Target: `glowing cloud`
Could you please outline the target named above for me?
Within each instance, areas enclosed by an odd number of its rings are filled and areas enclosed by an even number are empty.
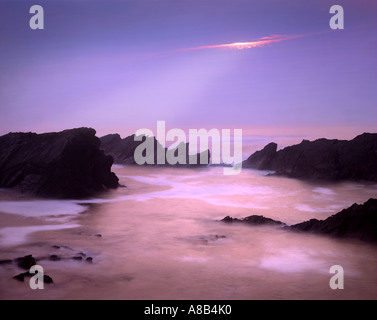
[[[262,47],[269,44],[282,41],[294,39],[304,36],[302,35],[272,35],[270,36],[266,36],[250,42],[237,42],[228,44],[224,44],[205,46],[201,46],[189,48],[186,48],[174,50],[176,52],[189,51],[198,50],[223,48],[224,49],[235,49],[239,50],[248,49],[259,47]]]

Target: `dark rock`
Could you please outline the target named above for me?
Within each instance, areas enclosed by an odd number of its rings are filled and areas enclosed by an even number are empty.
[[[10,264],[14,261],[10,260],[1,260],[0,263],[0,265],[9,264]]]
[[[74,256],[76,257],[72,257],[72,259],[78,261],[82,261],[83,259],[83,257],[81,256]]]
[[[91,263],[93,262],[93,258],[92,257],[88,257],[87,259],[86,257],[86,262]]]
[[[53,245],[52,248],[56,249],[60,249],[61,247],[57,245]]]
[[[352,238],[370,242],[377,242],[377,199],[371,199],[361,205],[355,204],[348,208],[324,220],[312,219],[308,221],[291,226],[289,229],[294,230],[324,234],[344,238]]]
[[[267,170],[263,168],[267,168],[271,167],[271,163],[274,158],[275,158],[277,150],[277,144],[275,143],[270,143],[261,150],[256,152],[243,162],[242,167],[245,168],[251,168],[265,170]]]
[[[28,255],[28,256],[17,258],[16,260],[18,267],[22,268],[23,269],[29,270],[32,266],[36,265],[36,260],[31,256],[33,255]]]
[[[24,272],[26,273],[22,273],[15,276],[13,278],[21,282],[24,282],[25,277],[29,277],[33,276],[28,272]]]
[[[49,260],[54,261],[60,261],[61,259],[59,256],[55,255],[51,255],[49,258]]]
[[[101,238],[103,236],[101,234],[97,234],[94,236]]]
[[[364,133],[350,141],[320,139],[313,141],[303,140],[300,144],[292,146],[276,151],[277,144],[273,143],[269,144],[262,150],[255,153],[242,163],[244,168],[253,168],[261,170],[274,170],[276,175],[282,175],[294,178],[308,179],[335,180],[362,180],[377,181],[377,134]]]
[[[182,143],[174,149],[170,149],[165,148],[153,137],[140,136],[141,141],[135,141],[135,135],[129,136],[123,139],[117,134],[111,134],[101,138],[101,148],[107,155],[111,155],[113,157],[115,164],[134,165],[140,161],[136,161],[134,156],[136,148],[143,143],[149,143],[153,146],[154,154],[151,165],[162,166],[169,166],[190,168],[193,167],[207,167],[210,161],[210,151],[208,150],[198,154],[193,155],[189,155],[189,143],[184,144]],[[178,154],[178,150],[185,150],[186,158],[183,164],[178,163],[173,166],[168,163],[166,158],[169,154],[177,156]],[[158,164],[163,163],[165,164]]]
[[[226,238],[226,236],[222,235],[210,235],[208,236],[200,236],[199,239],[201,241],[208,242],[213,241],[217,241],[217,240]]]
[[[240,220],[239,219],[230,217],[231,216],[226,216],[225,218],[220,221],[224,222],[229,223],[235,222]]]
[[[44,283],[46,284],[50,284],[54,283],[52,278],[50,276],[46,275],[44,275]]]
[[[274,220],[263,216],[255,215],[253,215],[242,219],[234,218],[228,216],[221,220],[222,222],[231,223],[242,223],[254,225],[277,225],[282,226],[286,225],[283,222]]]
[[[106,156],[100,149],[101,142],[95,135],[95,130],[88,128],[79,128],[56,133],[39,134],[31,133],[10,133],[0,138],[0,188],[16,188],[24,192],[31,193],[42,196],[62,198],[82,198],[110,188],[118,188],[118,178],[111,171],[113,160],[111,156]]]
[[[21,282],[24,282],[25,280],[25,278],[34,276],[35,275],[28,272],[24,272],[26,273],[22,273],[15,276],[13,278]],[[43,277],[44,279],[44,283],[47,284],[51,284],[53,283],[53,279],[49,276],[48,275],[44,275]]]
[[[225,239],[227,237],[224,235],[217,235],[209,234],[211,235],[192,236],[188,236],[180,238],[177,239],[181,240],[188,241],[194,244],[206,244],[212,243],[221,239]]]
[[[285,226],[284,229],[292,231],[308,232],[327,235],[341,238],[356,239],[372,243],[377,243],[377,199],[370,199],[362,205],[355,204],[348,208],[324,220],[313,219],[291,226],[287,226],[282,222],[260,216],[252,216],[242,219],[232,218],[228,216],[221,220],[222,222],[231,223],[245,223],[255,225],[276,225]]]

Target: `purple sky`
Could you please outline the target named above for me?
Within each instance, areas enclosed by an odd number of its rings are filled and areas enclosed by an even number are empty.
[[[255,1],[251,0],[203,0],[61,1],[57,0],[35,1],[0,0],[0,135],[12,131],[53,131],[82,126],[94,127],[102,134],[118,131],[126,132],[144,127],[154,129],[158,120],[165,120],[169,127],[197,128],[204,127],[231,128],[317,126],[342,126],[377,127],[377,1],[371,0],[334,1],[320,0]],[[226,48],[203,48],[196,50],[180,50],[255,40],[273,35],[303,35],[301,37],[242,50]],[[32,4],[41,4],[45,11],[45,30],[32,31],[29,27],[29,9]],[[334,4],[343,5],[345,12],[345,30],[332,31],[329,26],[329,8]]]

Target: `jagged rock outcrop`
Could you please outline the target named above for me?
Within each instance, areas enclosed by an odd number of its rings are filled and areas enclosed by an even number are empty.
[[[197,167],[208,166],[210,159],[210,154],[209,150],[203,152],[199,154],[191,155],[189,153],[189,144],[182,143],[173,149],[164,148],[157,140],[155,137],[148,137],[144,136],[140,137],[139,141],[135,141],[135,134],[122,139],[119,134],[111,134],[100,138],[101,142],[101,149],[108,155],[110,155],[114,158],[114,162],[118,164],[130,165],[134,165],[138,163],[137,159],[135,159],[135,150],[142,144],[146,145],[147,142],[152,146],[153,154],[150,163],[145,163],[151,165],[185,167]],[[185,150],[185,157],[181,163],[171,164],[166,160],[170,156],[177,157],[181,150]],[[146,157],[145,153],[141,156]]]
[[[95,135],[95,130],[90,128],[78,128],[55,133],[38,134],[32,133],[10,133],[0,137],[0,188],[16,188],[24,192],[42,196],[58,198],[83,198],[104,190],[118,187],[118,178],[111,171],[113,160],[111,156],[106,156],[100,148],[100,140]]]
[[[270,143],[261,150],[256,152],[243,162],[242,167],[245,168],[251,168],[263,170],[269,170],[265,168],[270,168],[271,166],[271,162],[274,158],[276,155],[278,145],[275,143]]]
[[[377,134],[364,133],[349,141],[343,140],[334,140],[320,139],[313,141],[304,140],[300,144],[292,146],[276,151],[277,145],[274,143],[269,144],[262,150],[255,153],[243,162],[243,168],[253,168],[261,170],[274,170],[276,175],[282,175],[294,178],[309,179],[340,180],[362,180],[377,181]]]
[[[231,223],[243,223],[253,225],[267,225],[282,226],[286,226],[283,222],[275,220],[259,215],[253,215],[248,217],[240,219],[236,218],[231,218],[233,217],[228,216],[221,220],[222,222]]]
[[[224,218],[221,222],[230,223],[242,223],[252,225],[271,225],[284,227],[285,230],[292,231],[307,232],[327,235],[335,237],[360,240],[373,243],[377,243],[377,199],[370,199],[362,205],[354,204],[350,207],[324,220],[320,220],[314,219],[290,226],[288,226],[283,222],[274,220],[263,216],[254,215],[242,219],[232,218],[228,216]]]
[[[369,199],[367,202],[361,205],[355,204],[348,208],[324,220],[312,219],[308,221],[288,227],[293,230],[294,230],[324,234],[344,238],[352,238],[370,242],[377,242],[377,199]]]

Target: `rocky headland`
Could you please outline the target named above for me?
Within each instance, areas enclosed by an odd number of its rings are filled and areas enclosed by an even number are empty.
[[[242,223],[250,225],[268,225],[282,227],[289,231],[307,232],[332,236],[338,238],[356,239],[367,242],[373,243],[377,243],[377,199],[370,199],[362,205],[354,204],[350,207],[324,220],[312,219],[295,225],[287,226],[285,223],[261,216],[254,215],[242,219],[232,218],[228,216],[220,221],[227,223]]]
[[[369,181],[377,181],[377,134],[365,133],[349,141],[343,140],[336,140],[320,139],[313,141],[304,140],[299,144],[288,147],[277,151],[277,143],[270,143],[263,149],[252,154],[248,159],[243,162],[243,168],[251,168],[261,170],[268,170],[275,171],[275,175],[285,176],[293,178],[336,181],[340,180]]]
[[[22,192],[45,197],[78,199],[90,196],[101,191],[118,187],[118,179],[115,174],[110,171],[113,161],[112,157],[104,154],[100,147],[101,142],[96,136],[96,130],[89,128],[78,128],[55,133],[38,134],[34,133],[10,133],[0,137],[0,188],[15,188]]]

